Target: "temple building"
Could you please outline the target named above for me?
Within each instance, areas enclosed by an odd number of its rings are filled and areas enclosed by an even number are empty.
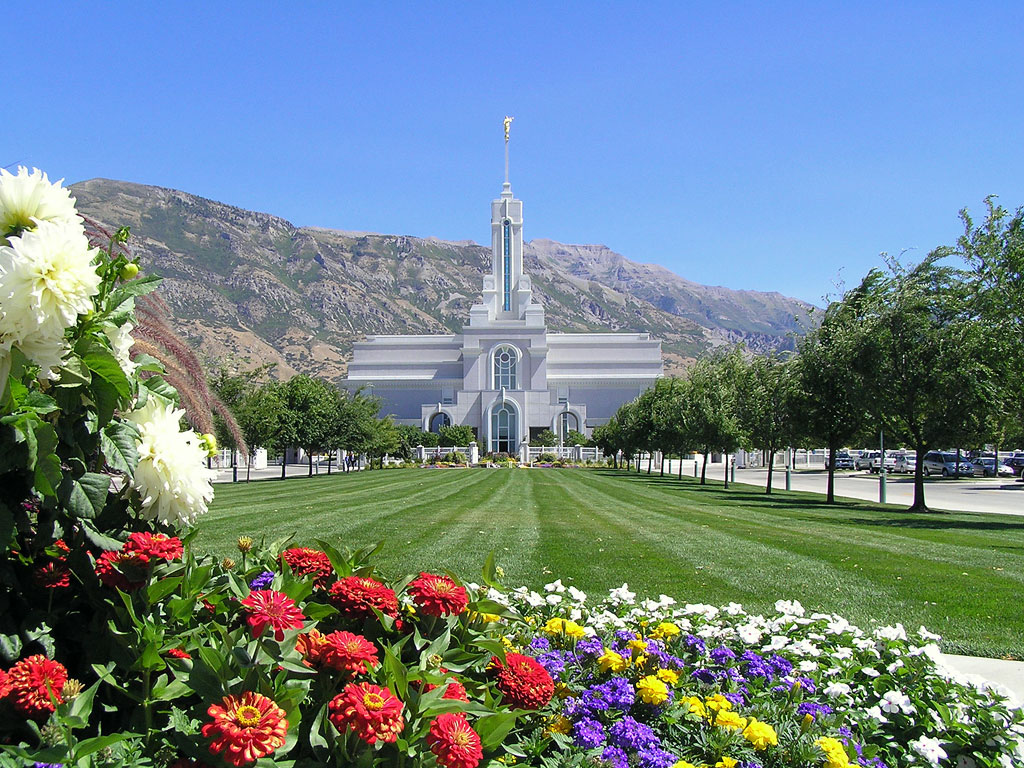
[[[541,431],[549,428],[562,439],[572,429],[589,435],[593,428],[608,421],[622,404],[636,397],[662,375],[661,342],[644,333],[552,333],[546,329],[544,308],[533,300],[531,279],[523,270],[523,202],[514,197],[508,180],[506,120],[506,178],[500,197],[491,203],[491,273],[484,276],[481,302],[471,307],[468,323],[458,335],[375,335],[355,344],[347,379],[348,389],[367,388],[382,399],[381,415],[392,415],[398,423],[415,424],[434,432],[446,424],[472,425],[481,451],[515,453]]]

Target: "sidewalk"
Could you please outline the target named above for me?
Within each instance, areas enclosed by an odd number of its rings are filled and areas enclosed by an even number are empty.
[[[942,654],[942,659],[961,682],[969,682],[976,685],[981,684],[995,683],[997,692],[1006,693],[1012,705],[1018,707],[1024,706],[1024,662],[980,657],[975,657],[947,654]]]

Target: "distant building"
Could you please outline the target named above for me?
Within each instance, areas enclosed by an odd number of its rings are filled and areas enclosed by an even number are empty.
[[[533,302],[530,276],[523,272],[522,201],[514,198],[506,175],[501,196],[491,204],[492,271],[484,277],[482,301],[470,309],[469,322],[458,335],[375,335],[355,344],[347,379],[348,389],[372,386],[371,393],[382,398],[381,415],[392,414],[398,423],[415,424],[433,433],[448,423],[475,427],[481,451],[516,453],[522,444],[547,428],[562,437],[573,429],[589,435],[594,427],[607,422],[621,405],[636,397],[662,375],[661,342],[644,333],[548,333],[542,306]]]

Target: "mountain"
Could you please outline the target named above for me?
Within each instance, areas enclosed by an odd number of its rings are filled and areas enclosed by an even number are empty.
[[[344,376],[353,343],[367,334],[458,332],[479,296],[483,275],[490,267],[490,250],[474,243],[295,226],[282,218],[238,208],[171,189],[95,178],[72,186],[80,213],[111,229],[125,225],[131,227],[130,245],[146,271],[164,276],[161,294],[173,313],[177,329],[208,359],[230,359],[244,368],[274,361],[279,376],[302,372],[337,380]],[[556,331],[647,331],[662,340],[667,372],[678,371],[710,347],[742,341],[757,352],[793,345],[791,335],[806,327],[809,305],[777,294],[709,287],[690,282],[661,267],[635,263],[601,245],[567,245],[540,239],[524,244],[524,267],[533,279],[534,299],[544,305],[549,329]]]

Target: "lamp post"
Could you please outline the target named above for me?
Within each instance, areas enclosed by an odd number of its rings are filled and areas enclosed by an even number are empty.
[[[880,460],[879,483],[879,503],[886,504],[886,472],[885,461],[884,438],[884,431],[880,431]]]
[[[785,487],[787,491],[791,491],[791,478],[793,458],[793,450],[791,446],[787,448],[786,472],[785,483]]]

